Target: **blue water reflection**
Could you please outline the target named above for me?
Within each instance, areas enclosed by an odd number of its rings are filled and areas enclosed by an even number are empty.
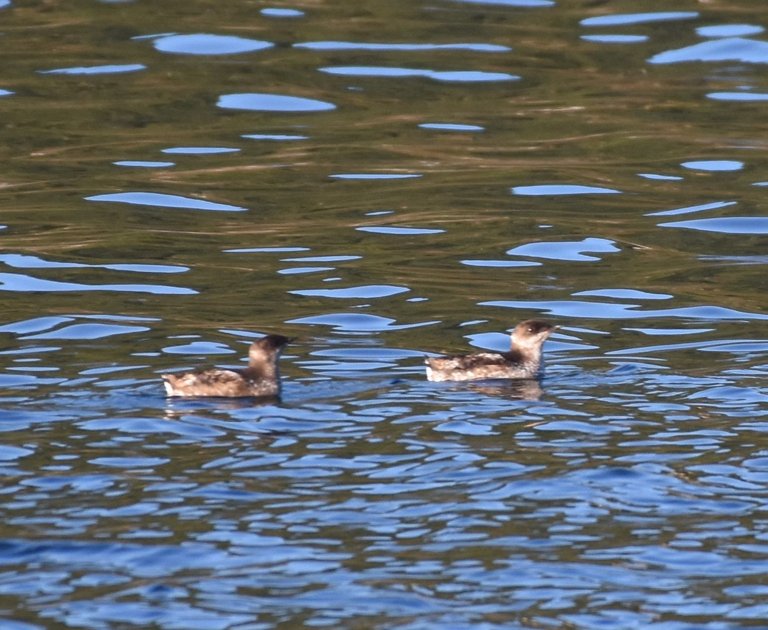
[[[661,227],[682,228],[700,231],[711,232],[717,232],[725,234],[768,234],[768,218],[756,217],[728,217],[726,218],[714,218],[662,223],[658,224]]]
[[[10,461],[14,461],[24,457],[27,457],[35,453],[33,449],[3,445],[0,448],[0,461],[6,462]]]
[[[635,13],[627,13],[597,16],[583,19],[580,23],[584,26],[608,26],[631,25],[658,22],[677,21],[695,19],[701,15],[697,12],[673,11],[659,12]]]
[[[453,123],[421,123],[418,127],[425,129],[444,131],[473,132],[478,132],[486,130],[482,126],[476,125]]]
[[[295,43],[294,47],[312,50],[331,51],[354,51],[358,50],[373,51],[406,51],[410,52],[417,51],[462,50],[477,52],[508,52],[512,49],[507,46],[483,43],[458,43],[444,44],[422,43],[375,43],[332,41],[320,41],[316,42]]]
[[[707,94],[707,98],[714,100],[741,102],[759,102],[768,101],[768,93],[743,92],[713,92]]]
[[[675,176],[656,173],[639,173],[638,176],[651,180],[664,181],[679,181],[685,178],[679,176]]]
[[[112,264],[90,264],[47,260],[36,256],[10,253],[8,254],[0,254],[0,262],[14,268],[29,269],[59,269],[82,268],[96,268],[143,273],[182,273],[189,270],[187,266],[175,265],[137,264],[118,263]]]
[[[302,17],[306,14],[298,9],[288,8],[269,7],[261,9],[260,13],[266,17],[283,18],[298,18]]]
[[[697,34],[703,37],[743,37],[751,35],[757,35],[765,31],[764,27],[758,25],[744,24],[720,24],[701,27],[696,29]]]
[[[574,296],[601,297],[620,299],[634,299],[657,300],[663,300],[672,299],[674,295],[663,293],[654,293],[633,289],[596,289],[577,292],[573,293]]]
[[[255,140],[282,141],[289,141],[304,140],[308,139],[309,136],[292,134],[241,134],[243,138]]]
[[[142,64],[107,64],[107,65],[60,68],[48,70],[39,70],[40,74],[65,75],[72,75],[76,76],[81,75],[120,74],[141,71],[148,68]]]
[[[405,179],[414,179],[422,177],[422,175],[417,173],[338,173],[329,175],[329,178],[343,180],[382,180]]]
[[[579,262],[590,262],[599,261],[601,257],[589,255],[595,253],[614,253],[620,251],[613,241],[607,239],[588,237],[579,241],[555,241],[528,243],[511,249],[505,252],[509,255]]]
[[[336,268],[333,267],[326,267],[316,266],[312,267],[308,266],[304,266],[302,267],[292,267],[278,270],[277,274],[278,273],[282,275],[294,275],[303,274],[320,273],[332,271]]]
[[[48,280],[28,275],[5,273],[0,273],[0,291],[21,292],[80,292],[103,291],[129,293],[145,293],[165,295],[192,295],[198,293],[194,289],[175,286],[152,284],[93,284]]]
[[[478,259],[462,259],[461,263],[468,266],[473,267],[509,268],[541,266],[542,263],[534,261],[508,260]]]
[[[39,317],[12,323],[0,326],[0,332],[13,332],[18,334],[22,334],[34,332],[41,330],[46,330],[54,326],[71,321],[73,319],[69,317],[48,316],[50,317]]]
[[[205,341],[192,341],[192,342],[176,345],[163,347],[161,352],[172,354],[210,355],[227,354],[231,354],[236,351],[220,343]]]
[[[562,300],[543,301],[529,300],[500,300],[480,302],[479,306],[488,306],[517,309],[541,311],[553,315],[567,317],[605,319],[668,318],[672,317],[686,319],[712,321],[743,320],[768,320],[768,314],[744,311],[713,305],[707,305],[661,309],[647,309],[638,304],[621,304],[609,302],[591,302],[575,300],[566,301]]]
[[[647,213],[646,216],[672,216],[684,214],[690,214],[712,210],[714,210],[737,205],[737,202],[733,201],[720,201],[703,204],[699,204],[685,207]]]
[[[264,247],[242,248],[230,249],[224,251],[227,253],[286,253],[295,252],[310,251],[310,248],[307,247],[291,246],[285,247]]]
[[[135,205],[174,208],[222,212],[239,212],[247,210],[246,208],[177,195],[147,192],[124,192],[95,195],[84,198],[89,201],[122,203]]]
[[[305,112],[328,111],[336,108],[335,104],[319,100],[293,96],[261,93],[239,93],[221,95],[216,105],[221,108],[260,111]]]
[[[154,47],[160,52],[195,55],[225,55],[252,52],[270,48],[275,45],[270,42],[250,39],[237,36],[229,36],[199,33],[184,35],[172,35],[156,38],[153,43]]]
[[[508,7],[529,8],[533,8],[550,7],[555,5],[555,0],[453,0],[457,2],[469,4],[490,5],[496,5]]]
[[[360,285],[362,286],[349,287],[334,289],[302,289],[289,291],[289,293],[311,297],[321,297],[343,299],[372,299],[391,296],[410,291],[407,287],[388,285]]]
[[[114,165],[126,167],[147,168],[166,168],[175,166],[175,162],[156,161],[134,160],[122,160],[113,162]]]
[[[697,160],[695,161],[688,161],[681,163],[681,166],[692,170],[713,171],[736,171],[744,169],[744,163],[736,160]]]
[[[639,35],[607,34],[601,35],[585,35],[581,36],[581,39],[588,41],[599,43],[614,44],[632,44],[645,42],[649,39],[647,36]]]
[[[735,61],[747,63],[768,63],[768,43],[741,37],[727,37],[729,38],[714,39],[690,46],[657,54],[650,58],[649,62],[653,64],[664,64],[694,62],[712,62]]]
[[[131,326],[114,324],[92,323],[84,323],[82,324],[74,324],[48,331],[24,336],[24,339],[33,339],[37,340],[44,339],[88,339],[92,340],[110,337],[117,335],[129,334],[147,331],[151,329],[145,326]]]
[[[330,327],[337,331],[346,332],[377,332],[391,330],[403,330],[416,327],[429,326],[439,322],[433,321],[406,324],[398,323],[395,319],[367,313],[338,312],[321,315],[292,319],[287,321],[288,324],[319,325]]]
[[[412,236],[417,235],[429,235],[442,233],[446,231],[438,228],[424,228],[400,226],[361,226],[354,228],[358,231],[376,234]]]
[[[162,153],[170,154],[189,155],[213,155],[239,152],[241,149],[233,147],[169,147],[161,150]]]
[[[346,76],[363,77],[392,77],[396,78],[409,77],[419,77],[448,82],[482,82],[513,81],[520,80],[520,76],[507,73],[464,70],[446,71],[438,71],[426,69],[380,66],[335,66],[320,68],[320,71],[330,74]]]
[[[362,256],[354,255],[326,255],[324,256],[307,256],[291,258],[287,258],[281,259],[285,262],[344,262],[362,259]]]
[[[534,185],[516,186],[511,189],[512,193],[518,195],[529,195],[533,196],[544,195],[570,195],[593,194],[614,194],[622,192],[614,189],[601,187],[581,185],[563,184],[545,184],[543,185]]]
[[[13,333],[26,340],[33,339],[98,339],[115,335],[143,332],[150,330],[148,326],[142,324],[158,321],[153,318],[130,317],[102,314],[100,315],[83,315],[60,317],[39,317],[20,321],[0,326],[0,333]],[[39,347],[34,352],[42,351]],[[85,323],[77,322],[85,319]]]

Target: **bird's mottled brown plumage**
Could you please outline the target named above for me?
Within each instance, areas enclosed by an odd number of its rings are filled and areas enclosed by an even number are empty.
[[[278,362],[281,351],[290,339],[281,335],[268,335],[250,345],[248,367],[240,369],[214,369],[196,373],[172,374],[162,374],[167,395],[185,397],[277,397],[280,393],[280,380]]]
[[[535,320],[526,320],[517,325],[511,335],[511,350],[503,353],[485,352],[470,354],[425,358],[427,377],[429,381],[461,381],[485,379],[519,379],[534,378],[538,376],[542,367],[541,354],[541,345],[557,327],[547,322]]]

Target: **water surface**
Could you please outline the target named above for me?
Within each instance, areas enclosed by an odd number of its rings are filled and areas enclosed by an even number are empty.
[[[6,56],[0,90],[4,129],[0,285],[6,298],[0,325],[0,462],[5,480],[0,552],[0,615],[8,628],[149,626],[167,628],[597,628],[723,629],[764,627],[768,612],[765,509],[768,478],[766,255],[766,16],[762,2],[605,3],[559,0],[459,0],[319,3],[115,2],[89,0],[77,3],[1,2]],[[158,375],[169,370],[242,365],[249,343],[267,332],[297,337],[283,355],[283,400],[166,400]],[[507,349],[509,328],[533,316],[562,326],[545,346],[547,372],[542,382],[427,383],[421,365],[425,353]]]

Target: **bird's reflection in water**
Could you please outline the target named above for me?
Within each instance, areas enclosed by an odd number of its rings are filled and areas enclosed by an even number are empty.
[[[262,397],[210,397],[166,398],[164,418],[170,420],[178,420],[184,416],[199,410],[231,411],[280,404],[281,396],[264,396]]]
[[[491,396],[511,399],[516,400],[539,400],[542,396],[544,392],[538,379],[510,379],[508,380],[495,380],[476,382],[465,386],[467,388],[487,396]]]
[[[269,408],[282,402],[279,396],[267,396],[265,397],[240,397],[236,398],[214,397],[175,399],[167,398],[164,413],[164,420],[181,422],[186,425],[198,427],[202,436],[219,435],[221,431],[230,431],[242,438],[255,439],[265,444],[270,444],[283,439],[295,440],[295,436],[292,431],[279,428],[260,426],[260,419],[277,417],[270,413]],[[238,418],[236,412],[256,408],[265,408],[264,417],[259,411],[255,418]],[[192,434],[197,430],[192,429]]]

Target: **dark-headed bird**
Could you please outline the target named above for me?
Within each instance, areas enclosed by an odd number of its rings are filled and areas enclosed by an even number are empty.
[[[256,341],[250,346],[248,367],[240,369],[213,369],[200,372],[177,374],[163,374],[164,384],[168,396],[183,397],[278,397],[280,393],[280,378],[278,366],[278,360],[284,346],[292,340],[281,335],[268,335]]]
[[[535,320],[526,320],[517,325],[511,335],[511,349],[507,353],[486,352],[425,358],[427,378],[430,381],[461,381],[485,379],[531,379],[539,376],[542,368],[541,348],[544,342],[558,327],[547,322]]]

